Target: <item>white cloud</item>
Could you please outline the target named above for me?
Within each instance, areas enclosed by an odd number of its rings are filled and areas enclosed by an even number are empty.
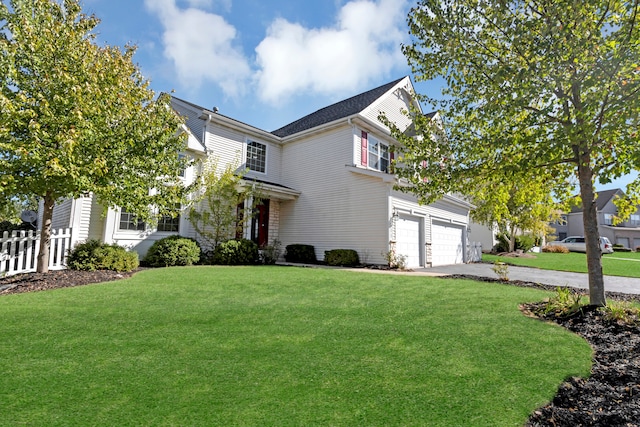
[[[205,81],[217,83],[227,96],[239,95],[251,73],[248,62],[241,50],[236,44],[236,29],[220,16],[192,7],[180,10],[175,0],[145,0],[146,8],[158,16],[164,28],[163,39],[165,56],[173,62],[180,83],[184,88],[197,89]],[[213,2],[206,0],[188,0],[189,4],[195,6],[210,6]]]
[[[280,103],[283,99],[301,90],[326,94],[366,87],[369,82],[389,74],[393,69],[404,66],[406,62],[400,50],[400,44],[406,40],[406,26],[405,19],[407,12],[406,0],[356,0],[345,4],[340,10],[335,25],[329,28],[310,29],[283,19],[276,19],[268,29],[266,38],[256,47],[257,61],[260,68],[257,74],[258,91],[262,100],[272,103]]]

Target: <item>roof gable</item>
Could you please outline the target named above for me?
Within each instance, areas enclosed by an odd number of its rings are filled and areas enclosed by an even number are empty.
[[[405,78],[405,77],[399,79],[352,97],[318,110],[306,116],[280,128],[271,133],[282,138],[338,120],[359,113],[371,105]]]
[[[618,193],[621,197],[625,195],[624,194],[621,189],[614,189],[610,190],[605,190],[597,192],[596,205],[597,211],[602,211],[610,201],[614,200],[614,199]],[[583,211],[582,204],[572,206],[571,213],[577,213]]]

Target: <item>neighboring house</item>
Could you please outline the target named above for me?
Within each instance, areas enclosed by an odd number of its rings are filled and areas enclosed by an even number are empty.
[[[640,246],[640,207],[628,220],[617,225],[613,225],[613,219],[617,214],[617,209],[614,203],[615,198],[624,196],[624,192],[619,189],[609,190],[597,192],[596,205],[599,236],[606,237],[614,244],[619,244],[626,248],[634,249]],[[552,224],[556,231],[559,241],[568,236],[583,236],[584,234],[582,206],[574,206],[570,212],[562,216],[564,223],[556,224]]]
[[[483,251],[491,251],[498,242],[496,236],[499,231],[497,224],[490,226],[483,224],[478,223],[472,220],[470,220],[469,228],[470,238],[473,242],[477,242],[481,244]]]
[[[264,197],[257,216],[246,227],[244,236],[263,246],[278,240],[284,245],[297,243],[314,245],[318,259],[322,260],[327,249],[355,249],[363,263],[386,264],[385,256],[391,249],[406,256],[409,267],[431,266],[466,262],[470,203],[453,196],[447,196],[429,206],[420,205],[413,195],[393,190],[398,178],[388,170],[394,152],[389,148],[398,144],[378,118],[382,112],[401,129],[411,131],[411,123],[405,112],[411,105],[420,108],[413,97],[413,88],[409,77],[400,79],[321,109],[272,132],[268,132],[174,97],[172,103],[176,111],[185,117],[189,135],[187,154],[194,157],[213,156],[221,169],[231,163],[248,170],[244,182],[259,184]],[[182,217],[165,226],[162,220],[157,230],[149,230],[125,212],[109,209],[105,217],[92,197],[65,202],[56,207],[54,227],[73,227],[76,241],[93,238],[125,245],[143,254],[154,240],[173,233],[197,238],[193,227]],[[195,171],[185,172],[185,181],[192,181]]]

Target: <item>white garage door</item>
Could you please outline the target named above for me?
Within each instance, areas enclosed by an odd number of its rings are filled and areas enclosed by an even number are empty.
[[[432,266],[456,264],[464,262],[463,253],[463,227],[448,224],[432,223]]]
[[[396,221],[396,250],[397,254],[406,256],[406,263],[407,267],[418,267],[423,265],[421,254],[421,229],[420,225],[423,219],[412,217],[405,217],[399,216]]]

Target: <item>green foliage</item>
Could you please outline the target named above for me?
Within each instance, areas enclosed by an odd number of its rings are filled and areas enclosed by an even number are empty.
[[[188,219],[195,229],[201,241],[207,250],[213,250],[221,243],[241,233],[245,225],[256,215],[255,208],[260,201],[260,185],[249,185],[243,178],[244,172],[238,170],[237,166],[229,164],[222,169],[214,157],[210,157],[203,166],[203,173],[197,181],[199,186],[195,191],[196,196],[193,205],[188,214]],[[241,210],[237,205],[243,204]]]
[[[132,271],[139,266],[138,256],[136,252],[129,252],[124,248],[115,244],[111,245],[101,242],[95,239],[92,239],[77,245],[71,250],[67,259],[67,267],[71,269],[88,271],[103,270],[112,270],[120,272]]]
[[[24,196],[22,197],[13,197],[1,204],[0,205],[0,222],[9,222],[15,224],[20,224],[22,221],[19,214],[26,210],[38,211],[38,202],[36,197],[32,196]]]
[[[33,228],[30,224],[22,222],[23,223],[15,223],[8,221],[0,221],[0,234],[1,236],[3,232],[7,231],[10,233],[15,230],[27,230],[25,231],[33,230]]]
[[[291,244],[286,246],[285,259],[287,262],[300,263],[316,264],[317,261],[315,253],[315,249],[313,245],[299,244]]]
[[[195,264],[199,262],[201,255],[201,250],[197,242],[193,239],[177,235],[173,235],[161,239],[153,243],[149,249],[143,261],[147,266],[154,267],[186,266]]]
[[[257,244],[250,240],[244,239],[237,240],[233,239],[219,244],[216,247],[213,254],[212,263],[220,265],[249,265],[256,264],[259,260],[259,253]]]
[[[527,253],[535,245],[536,237],[529,235],[517,235],[515,239],[515,246],[514,250],[521,250]],[[498,242],[494,248],[496,252],[510,252],[509,248],[510,242],[510,236],[505,233],[499,233],[495,236]]]
[[[15,198],[39,196],[43,201],[42,241],[37,271],[46,271],[51,217],[55,201],[65,198],[76,198],[90,192],[104,205],[121,207],[147,222],[153,222],[156,214],[167,214],[172,212],[176,204],[184,202],[189,190],[184,188],[178,174],[187,161],[178,158],[178,152],[184,149],[184,135],[177,132],[183,121],[171,108],[169,95],[156,96],[132,59],[136,48],[128,45],[123,49],[94,42],[98,18],[83,14],[78,0],[53,1],[49,0],[10,0],[10,7],[0,3],[0,142],[0,205]]]
[[[567,318],[580,313],[586,304],[582,303],[583,294],[575,289],[567,287],[557,287],[555,296],[550,298],[544,309],[544,315],[552,314],[556,317],[563,318]]]
[[[609,301],[605,307],[600,307],[599,310],[603,315],[604,320],[610,323],[633,325],[637,324],[639,322],[640,310],[637,305],[632,305],[631,303],[624,301]]]
[[[360,264],[359,257],[357,251],[350,249],[335,249],[333,250],[325,251],[325,255],[324,260],[327,265],[334,266],[356,266]]]
[[[640,167],[640,95],[640,76],[638,60],[640,56],[640,33],[636,19],[640,8],[637,2],[614,0],[608,2],[561,0],[550,2],[523,1],[519,2],[460,0],[420,0],[410,13],[408,20],[412,41],[402,48],[419,82],[443,77],[446,85],[438,99],[423,95],[417,98],[440,112],[442,121],[426,116],[417,108],[409,112],[419,138],[392,125],[392,135],[404,146],[395,163],[396,173],[411,184],[400,189],[416,193],[422,202],[433,201],[448,193],[489,194],[501,182],[535,190],[537,195],[554,195],[556,200],[567,200],[577,183],[585,210],[584,217],[590,244],[587,250],[590,278],[590,296],[594,305],[605,305],[604,286],[597,235],[594,182],[606,183]],[[629,199],[617,205],[622,216],[629,214],[632,206],[640,203],[640,181],[640,177],[625,189]],[[533,197],[532,203],[544,202],[545,198]],[[499,198],[491,205],[498,206]]]
[[[508,281],[509,279],[508,275],[509,273],[509,268],[508,264],[499,261],[495,261],[493,266],[492,269],[496,275],[500,278],[500,280]]]
[[[281,252],[281,242],[276,239],[271,244],[264,247],[261,251],[261,260],[263,264],[268,265],[272,265],[276,263],[280,256]]]
[[[382,254],[387,262],[387,265],[391,268],[396,268],[403,271],[406,267],[407,256],[402,254],[398,254],[395,249],[392,249],[387,252]]]

